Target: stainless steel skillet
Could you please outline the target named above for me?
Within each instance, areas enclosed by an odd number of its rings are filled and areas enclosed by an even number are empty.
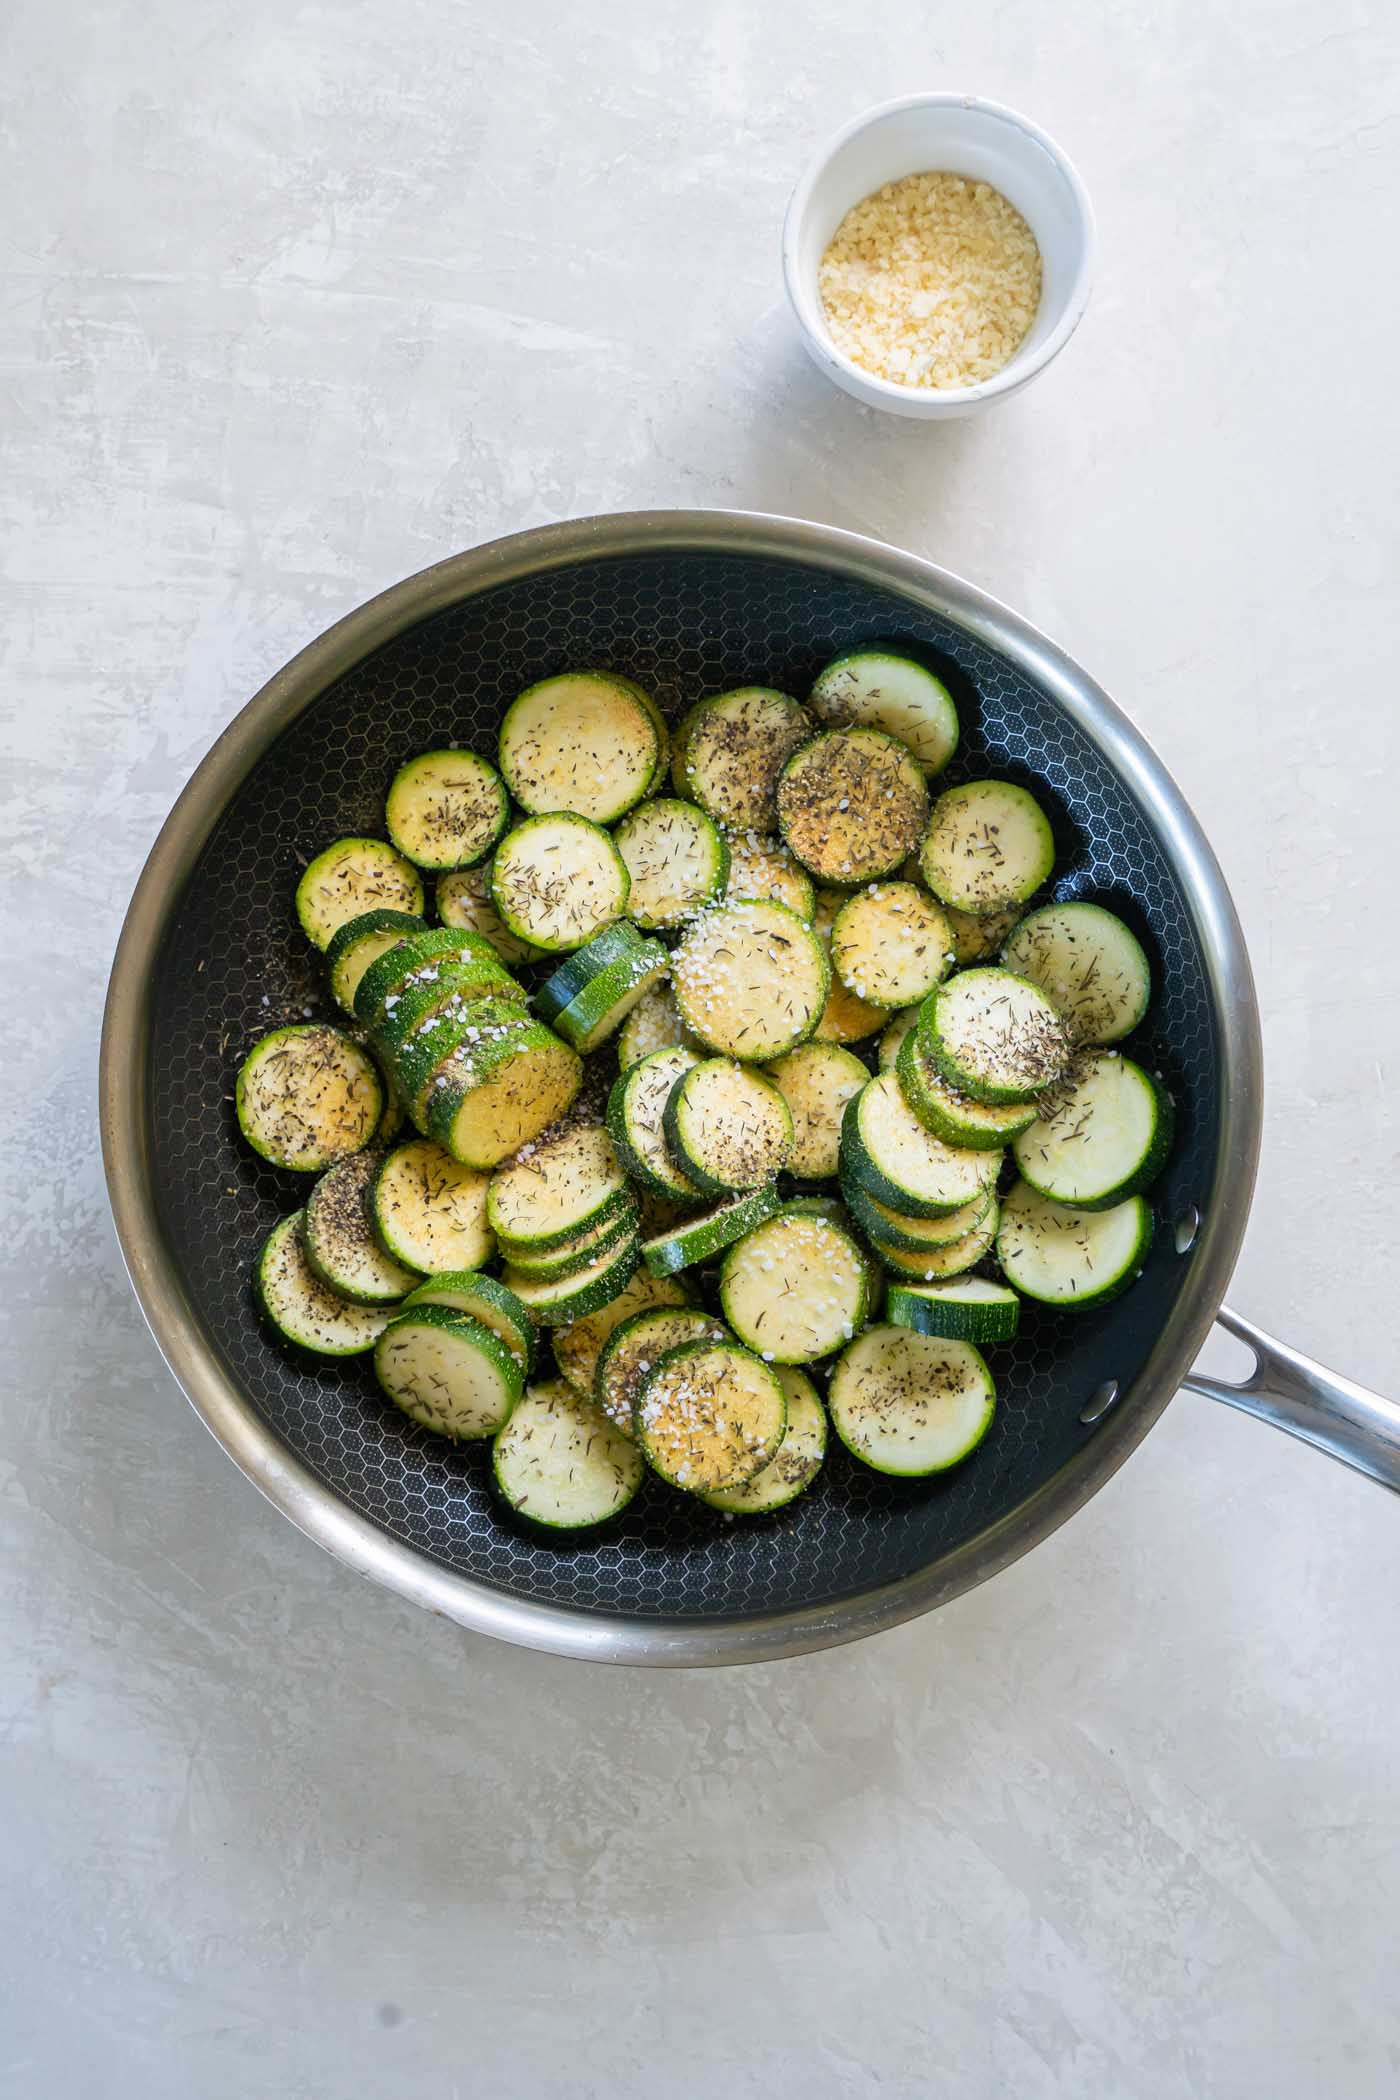
[[[929,1610],[1007,1565],[1064,1521],[1118,1468],[1183,1383],[1274,1421],[1393,1487],[1400,1486],[1400,1410],[1287,1350],[1220,1308],[1248,1215],[1260,1134],[1261,1058],[1255,997],[1241,933],[1218,867],[1190,811],[1150,747],[1095,683],[1032,627],[969,585],[905,553],[812,523],[729,512],[618,515],[542,528],[457,556],[388,590],[309,645],[245,707],[202,763],[161,831],[131,903],[111,977],[101,1059],[101,1131],[116,1225],[135,1290],[171,1371],[230,1456],[296,1524],[354,1567],[463,1624],[523,1644],[590,1659],[676,1666],[751,1661],[849,1641]],[[700,691],[757,679],[801,692],[824,659],[859,640],[899,637],[939,653],[960,688],[966,736],[950,779],[992,768],[1041,783],[1059,829],[1058,895],[1097,897],[1130,917],[1152,952],[1160,988],[1141,1049],[1166,1074],[1179,1102],[1180,1140],[1158,1195],[1159,1231],[1143,1280],[1117,1303],[1076,1321],[1031,1310],[1021,1340],[995,1357],[1002,1402],[994,1432],[971,1463],[943,1482],[900,1488],[834,1456],[818,1489],[778,1519],[730,1525],[660,1489],[641,1498],[618,1534],[597,1544],[547,1545],[511,1529],[488,1496],[480,1459],[423,1436],[382,1405],[363,1366],[310,1368],[279,1355],[257,1323],[245,1279],[266,1230],[303,1192],[238,1145],[226,1097],[239,1050],[278,1017],[321,999],[318,972],[292,922],[289,900],[300,863],[321,842],[379,826],[385,784],[404,756],[448,739],[492,745],[502,706],[530,679],[576,662],[604,662],[641,679],[672,713]],[[1255,1350],[1256,1372],[1237,1387],[1190,1370],[1216,1316]]]

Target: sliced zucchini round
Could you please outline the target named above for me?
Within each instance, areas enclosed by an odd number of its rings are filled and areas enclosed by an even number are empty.
[[[499,734],[500,767],[513,796],[531,814],[570,812],[600,825],[613,823],[650,793],[666,764],[666,734],[654,702],[632,681],[618,674],[584,669],[545,679],[526,689],[507,709]]]
[[[831,931],[831,964],[840,981],[857,997],[885,1010],[919,1003],[947,975],[952,961],[952,937],[942,910],[923,890],[910,883],[896,881],[872,884],[845,901],[837,913]]]
[[[923,769],[905,745],[876,728],[829,730],[796,751],[783,769],[775,796],[782,835],[797,859],[822,884],[848,888],[894,873],[917,846],[928,818],[928,798]]]
[[[794,698],[773,689],[750,685],[705,698],[688,712],[677,735],[677,790],[693,799],[719,824],[731,830],[770,833],[776,829],[774,796],[781,771],[791,754],[812,736],[812,719]]]
[[[1127,1289],[1141,1273],[1153,1236],[1153,1212],[1142,1197],[1135,1196],[1109,1210],[1091,1212],[1059,1205],[1019,1181],[1005,1198],[996,1244],[997,1259],[1007,1280],[1023,1295],[1051,1305],[1084,1309],[1105,1303]]]
[[[535,1007],[541,1019],[551,1023],[609,966],[636,956],[650,946],[628,920],[622,919],[609,924],[578,949],[561,955],[555,962],[550,974],[538,987],[533,996]]]
[[[340,1162],[320,1178],[309,1197],[304,1216],[303,1237],[307,1261],[319,1278],[333,1291],[354,1302],[373,1305],[396,1304],[421,1280],[422,1269],[400,1262],[387,1253],[376,1237],[370,1193],[380,1165],[379,1157],[367,1151]]]
[[[864,1254],[850,1234],[831,1218],[788,1209],[759,1226],[728,1250],[721,1272],[720,1299],[727,1322],[739,1340],[773,1363],[806,1364],[833,1352],[860,1329],[868,1314],[869,1280]]]
[[[915,1029],[918,1019],[918,1007],[914,1006],[894,1014],[881,1036],[878,1048],[878,1062],[880,1071],[896,1068],[900,1051],[906,1037]]]
[[[535,1329],[521,1301],[500,1280],[476,1271],[448,1271],[430,1276],[403,1300],[402,1311],[424,1304],[439,1304],[471,1315],[497,1335],[515,1359],[526,1378],[532,1373],[536,1357]]]
[[[945,904],[944,909],[952,936],[956,967],[964,968],[983,961],[996,959],[1005,939],[1021,918],[1020,907],[978,916]],[[916,861],[912,879],[921,879],[921,871]]]
[[[673,989],[669,980],[650,985],[624,1019],[618,1038],[618,1060],[620,1069],[624,1071],[658,1049],[683,1045],[694,1048],[694,1039],[690,1038],[675,1001]]]
[[[239,1129],[255,1152],[275,1166],[299,1172],[319,1172],[366,1147],[374,1138],[384,1108],[384,1088],[374,1059],[339,1029],[320,1022],[277,1029],[256,1043],[240,1067],[234,1092]]]
[[[632,1501],[646,1473],[641,1455],[593,1405],[562,1379],[530,1386],[493,1442],[492,1459],[494,1483],[506,1504],[530,1523],[552,1531],[575,1532],[596,1527],[618,1516]]]
[[[465,1165],[492,1169],[557,1121],[574,1102],[582,1081],[582,1065],[577,1053],[543,1025],[524,1016],[473,1032],[473,1023],[466,1023],[467,1037],[435,1075],[425,1094],[427,1132]]]
[[[443,1304],[420,1304],[408,1311],[401,1311],[385,1329],[375,1347],[374,1370],[382,1391],[404,1414],[424,1428],[457,1441],[474,1441],[494,1436],[508,1419],[523,1390],[523,1376],[517,1360],[495,1332],[478,1320]]]
[[[972,1268],[992,1250],[1000,1224],[1000,1206],[994,1198],[988,1205],[979,1222],[959,1239],[948,1244],[916,1251],[894,1246],[872,1238],[872,1245],[885,1267],[901,1277],[931,1282],[960,1276]]]
[[[891,1323],[939,1338],[969,1342],[978,1346],[1013,1341],[1019,1327],[1020,1299],[1013,1289],[985,1278],[962,1277],[952,1281],[925,1285],[891,1284],[886,1297],[887,1317]]]
[[[832,969],[827,1000],[813,1032],[813,1040],[842,1044],[863,1040],[884,1027],[889,1017],[887,1009],[873,1005],[848,989]],[[832,932],[837,916],[848,898],[845,892],[823,890],[816,894],[813,925],[829,962]]]
[[[1013,1151],[1023,1179],[1039,1193],[1061,1203],[1089,1211],[1106,1210],[1147,1188],[1159,1173],[1170,1151],[1174,1119],[1172,1104],[1160,1082],[1140,1066],[1113,1050],[1082,1053],[1061,1083],[1040,1098],[1038,1118],[1014,1141]]]
[[[672,1279],[656,1279],[645,1267],[638,1267],[612,1298],[593,1313],[554,1328],[552,1340],[556,1365],[568,1381],[587,1398],[594,1395],[596,1370],[602,1348],[611,1334],[634,1314],[657,1307],[684,1305],[689,1301],[685,1285]]]
[[[540,1282],[561,1281],[595,1265],[601,1257],[618,1248],[627,1240],[638,1238],[638,1208],[629,1191],[616,1212],[574,1235],[560,1245],[541,1249],[528,1242],[502,1241],[500,1249],[503,1260],[522,1275]]]
[[[362,977],[371,964],[410,935],[429,930],[421,916],[393,910],[378,910],[363,914],[339,927],[327,945],[326,956],[331,991],[338,1005],[347,1013],[354,1013],[355,992]]]
[[[1151,970],[1141,944],[1118,916],[1093,903],[1072,902],[1041,907],[1022,917],[1003,945],[1002,963],[1036,985],[1051,999],[1077,1040],[1097,1044],[1118,1042],[1142,1022],[1151,998]]]
[[[675,927],[723,892],[730,868],[730,849],[710,816],[693,803],[660,797],[642,804],[618,825],[613,837],[631,878],[628,912],[637,925],[651,930]]]
[[[539,950],[551,953],[577,948],[622,916],[628,902],[629,880],[624,862],[606,831],[579,815],[559,813],[528,818],[505,835],[491,864],[491,891],[495,907],[510,931]]]
[[[739,1196],[691,1220],[681,1222],[642,1242],[642,1257],[653,1276],[666,1276],[709,1259],[771,1217],[780,1207],[781,1200],[772,1184]]]
[[[947,1470],[969,1456],[991,1428],[997,1397],[991,1373],[977,1349],[967,1342],[930,1337],[896,1324],[874,1326],[851,1342],[835,1366],[827,1392],[832,1426],[852,1456],[878,1471],[898,1477],[923,1477]]]
[[[842,1175],[903,1215],[930,1217],[949,1214],[980,1198],[994,1185],[1001,1158],[998,1153],[949,1146],[923,1127],[905,1101],[896,1074],[887,1072],[876,1075],[848,1104],[843,1119],[841,1154]]]
[[[478,1270],[494,1253],[494,1239],[486,1215],[488,1176],[461,1164],[430,1138],[414,1138],[391,1151],[379,1166],[369,1195],[374,1229],[382,1246],[397,1260],[425,1275]]]
[[[392,1064],[400,1049],[433,1018],[440,1016],[465,1020],[479,1017],[476,1003],[487,1000],[524,1009],[525,991],[494,957],[486,961],[473,956],[459,960],[442,957],[420,967],[402,986],[386,995],[374,1034],[376,1042]]]
[[[981,967],[961,972],[931,994],[921,1008],[918,1039],[931,1064],[961,1093],[996,1106],[1032,1100],[1064,1075],[1072,1057],[1072,1044],[1055,1006],[1037,986],[1001,967]]]
[[[777,1454],[786,1430],[786,1396],[774,1370],[753,1353],[731,1342],[703,1340],[683,1344],[663,1355],[646,1376],[634,1407],[635,1432],[652,1467],[670,1484],[698,1495],[740,1485],[758,1472]]]
[[[758,1473],[736,1488],[715,1490],[700,1497],[710,1506],[729,1515],[757,1515],[773,1513],[793,1501],[811,1485],[824,1461],[827,1439],[827,1417],[811,1381],[799,1370],[789,1365],[774,1365],[787,1405],[787,1426],[783,1441],[774,1457]]]
[[[435,898],[438,914],[446,928],[471,932],[484,939],[501,960],[507,963],[527,962],[536,958],[540,951],[511,932],[498,913],[491,896],[489,864],[479,864],[475,868],[447,873],[439,877]]]
[[[366,965],[354,990],[355,1017],[369,1030],[376,1031],[384,1018],[387,1002],[402,997],[420,981],[433,982],[444,967],[471,964],[499,971],[502,983],[514,984],[492,947],[477,933],[443,927],[406,934]]]
[[[870,1076],[865,1066],[851,1052],[833,1043],[814,1041],[802,1044],[765,1068],[769,1078],[786,1101],[792,1122],[793,1139],[788,1168],[799,1180],[816,1181],[834,1177],[838,1169],[841,1122],[846,1103],[863,1088]]]
[[[954,1088],[931,1061],[916,1030],[906,1034],[897,1053],[895,1068],[904,1097],[920,1122],[944,1142],[970,1149],[1001,1150],[1034,1122],[1037,1111],[1036,1101],[1007,1104],[992,1104],[971,1099]]]
[[[794,912],[775,902],[747,901],[720,905],[700,915],[686,931],[672,957],[672,980],[677,1003],[687,1027],[700,1041],[721,1054],[759,1062],[775,1058],[811,1035],[822,1013],[830,984],[830,967],[818,936]]]
[[[700,1060],[700,1053],[680,1044],[650,1053],[619,1073],[610,1091],[606,1118],[610,1135],[630,1174],[645,1188],[658,1194],[683,1199],[698,1199],[702,1193],[671,1155],[664,1127],[665,1108],[676,1082]]]
[[[483,996],[468,1002],[458,1002],[423,1019],[394,1051],[389,1064],[414,1122],[426,1133],[429,1097],[458,1051],[482,1044],[509,1043],[530,1019],[524,1007],[515,997],[497,998]]]
[[[1049,878],[1054,864],[1054,843],[1050,825],[1031,793],[1016,784],[998,780],[980,780],[946,791],[935,802],[920,849],[920,865],[926,884],[943,903],[974,915],[997,913],[1028,900]]]
[[[637,1004],[669,976],[670,956],[658,941],[641,942],[637,951],[610,964],[598,973],[558,1015],[555,1024],[559,1033],[583,1055],[589,1054],[620,1028]]]
[[[638,1241],[633,1237],[610,1249],[588,1267],[566,1278],[538,1279],[508,1266],[503,1279],[523,1302],[531,1318],[540,1326],[566,1326],[600,1311],[614,1300],[637,1268],[639,1257]]]
[[[842,1182],[843,1196],[854,1220],[880,1250],[889,1248],[916,1254],[948,1246],[964,1238],[982,1222],[994,1198],[990,1186],[958,1210],[935,1217],[920,1217],[899,1211],[871,1195],[850,1175]]]
[[[594,1383],[594,1400],[605,1415],[630,1441],[635,1435],[634,1406],[647,1376],[664,1354],[686,1342],[733,1339],[723,1324],[703,1311],[682,1305],[643,1310],[625,1319],[605,1340],[598,1357]]]
[[[579,1120],[548,1131],[523,1147],[492,1174],[486,1201],[487,1220],[503,1241],[541,1253],[564,1246],[621,1212],[627,1205],[626,1175],[608,1131],[599,1123]]]
[[[779,838],[767,837],[755,831],[732,831],[728,836],[730,863],[726,896],[730,899],[770,900],[784,904],[810,923],[815,910],[815,889],[810,877]]]
[[[296,914],[304,932],[317,948],[325,950],[339,927],[374,910],[390,909],[421,916],[425,899],[418,872],[384,840],[352,837],[339,840],[315,857],[302,874],[295,893]]]
[[[391,1310],[347,1301],[320,1280],[307,1262],[302,1234],[304,1213],[299,1211],[279,1221],[262,1246],[253,1270],[254,1297],[265,1320],[286,1340],[307,1351],[330,1358],[365,1354],[374,1346],[392,1316]]]
[[[772,1180],[789,1161],[793,1144],[793,1121],[786,1102],[778,1087],[747,1066],[725,1057],[700,1060],[682,1074],[671,1091],[663,1113],[663,1128],[670,1152],[688,1178],[706,1194],[721,1194],[754,1188]]]
[[[942,771],[956,751],[960,728],[955,704],[944,682],[913,657],[892,650],[860,649],[838,656],[819,673],[810,696],[811,709],[824,724],[833,727],[864,725],[880,729],[906,745],[931,777]]]
[[[500,776],[489,761],[468,750],[450,749],[430,751],[408,761],[396,774],[386,797],[386,830],[397,849],[416,866],[432,871],[449,871],[474,865],[488,854],[509,823],[509,801]]]

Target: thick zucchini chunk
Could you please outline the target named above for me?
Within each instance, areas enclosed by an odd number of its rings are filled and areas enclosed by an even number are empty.
[[[582,1081],[582,1065],[577,1053],[541,1024],[523,1016],[474,1031],[472,1023],[463,1024],[469,1033],[435,1074],[424,1094],[426,1131],[464,1165],[492,1169],[558,1120],[575,1100]]]

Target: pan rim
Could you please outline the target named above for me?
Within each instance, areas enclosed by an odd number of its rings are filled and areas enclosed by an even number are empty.
[[[858,1640],[921,1615],[986,1580],[1056,1531],[1116,1472],[1158,1419],[1192,1364],[1224,1296],[1249,1216],[1262,1128],[1262,1055],[1256,994],[1242,931],[1222,871],[1189,805],[1150,744],[1095,681],[1033,625],[976,586],[915,555],[833,526],[752,511],[667,510],[607,514],[529,529],[454,555],[393,585],[337,621],[274,674],[224,729],[186,784],[152,846],[125,917],[110,976],[99,1057],[100,1138],[116,1234],[131,1284],[162,1357],[195,1411],[240,1469],[295,1526],[359,1573],[474,1631],[569,1658],[651,1666],[712,1666],[777,1659]],[[748,1617],[653,1619],[606,1615],[514,1598],[421,1553],[350,1509],[282,1444],[239,1389],[194,1313],[158,1220],[150,1176],[146,1104],[147,998],[153,963],[188,876],[234,792],[276,737],[348,669],[401,632],[484,590],[564,565],[619,556],[682,552],[738,553],[794,561],[883,587],[951,620],[1016,661],[1091,739],[1136,799],[1175,872],[1198,936],[1220,1034],[1220,1124],[1212,1198],[1190,1255],[1191,1270],[1139,1377],[1071,1460],[1005,1518],[914,1573],[833,1602]]]

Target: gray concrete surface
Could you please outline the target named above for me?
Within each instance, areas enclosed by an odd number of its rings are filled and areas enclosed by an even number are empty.
[[[0,632],[4,733],[4,1421],[0,1441],[0,2091],[30,2100],[323,2100],[785,2095],[1388,2100],[1400,2074],[1395,1968],[1400,1515],[1391,1497],[1243,1419],[1185,1395],[1099,1502],[1029,1561],[939,1616],[857,1649],[748,1672],[666,1679],[564,1665],[473,1640],[356,1581],[291,1531],[230,1468],[163,1372],[122,1279],[96,1159],[93,1076],[104,974],[131,882],[173,794],[229,714],[300,643],[378,587],[462,545],[551,516],[658,502],[766,506],[860,527],[933,556],[1023,608],[1090,664],[1157,741],[1220,847],[1254,947],[1270,1053],[1267,1157],[1235,1302],[1357,1377],[1396,1390],[1395,633],[1400,32],[1364,1],[949,5],[607,0],[599,7],[14,0],[0,29]],[[1085,326],[1055,372],[991,420],[928,432],[872,418],[801,362],[780,302],[776,244],[786,189],[815,138],[864,104],[922,84],[964,86],[1023,106],[1078,158],[1102,217],[1102,280]]]

